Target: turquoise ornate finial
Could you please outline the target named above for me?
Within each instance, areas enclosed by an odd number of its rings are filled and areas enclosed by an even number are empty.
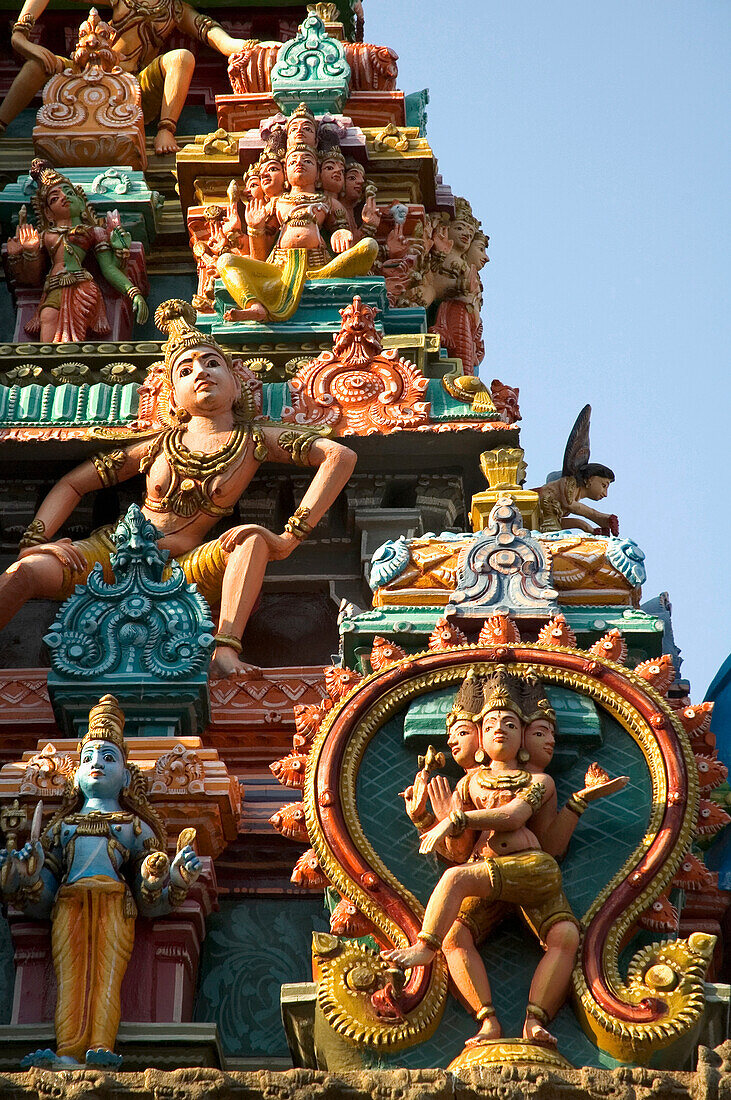
[[[297,36],[282,47],[271,73],[271,85],[274,98],[281,111],[288,114],[303,101],[315,113],[341,113],[349,94],[351,72],[342,43],[328,35],[322,20],[315,13],[310,13],[300,26]]]
[[[168,551],[158,548],[159,533],[137,505],[132,504],[112,535],[117,550],[110,559],[114,583],[105,582],[102,565],[98,563],[85,583],[63,604],[45,640],[51,653],[50,693],[64,725],[78,734],[79,717],[89,699],[111,690],[122,703],[127,714],[128,731],[159,734],[192,733],[207,713],[207,670],[213,645],[213,623],[208,605],[177,563],[167,565]]]

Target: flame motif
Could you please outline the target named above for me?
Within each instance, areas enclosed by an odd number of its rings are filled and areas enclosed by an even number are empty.
[[[269,824],[282,835],[288,838],[305,843],[309,841],[306,825],[304,807],[301,802],[293,802],[282,806],[269,820]]]
[[[322,871],[316,854],[311,847],[301,855],[294,866],[290,881],[296,885],[306,889],[321,889],[328,885],[329,881]]]
[[[467,638],[460,629],[452,625],[444,616],[437,621],[433,630],[429,638],[428,647],[430,651],[443,651],[452,648],[468,645]]]
[[[614,628],[605,633],[602,637],[589,648],[588,652],[594,656],[620,664],[625,664],[627,656],[627,643],[618,629]]]
[[[374,636],[372,649],[370,655],[370,664],[373,672],[378,672],[390,665],[395,664],[406,656],[406,652],[400,647],[389,641],[381,636]]]
[[[307,759],[307,754],[292,752],[286,756],[273,762],[269,766],[271,772],[283,786],[294,788],[300,788],[304,785],[304,781]]]
[[[645,661],[635,666],[634,672],[638,675],[657,691],[660,695],[664,695],[675,679],[675,670],[672,659],[668,653],[658,658]]]
[[[502,614],[497,614],[487,619],[480,632],[478,640],[479,645],[515,644],[521,640],[518,628],[514,621],[509,616]]]
[[[566,647],[575,648],[577,644],[576,636],[574,632],[569,626],[563,614],[559,614],[552,619],[540,630],[537,638],[538,644],[559,647]]]

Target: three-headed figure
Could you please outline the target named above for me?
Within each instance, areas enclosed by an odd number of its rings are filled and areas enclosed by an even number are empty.
[[[611,780],[597,769],[590,785],[573,795],[558,814],[554,781],[544,771],[551,759],[555,742],[555,715],[537,677],[517,677],[500,668],[486,680],[471,674],[464,681],[448,720],[449,742],[454,760],[466,772],[453,794],[445,778],[417,775],[413,786],[404,793],[408,814],[421,833],[421,853],[437,851],[457,865],[445,872],[430,898],[416,945],[386,953],[386,957],[403,968],[426,964],[442,949],[459,996],[482,1026],[472,1043],[502,1038],[502,1030],[495,1013],[489,981],[477,946],[511,908],[518,907],[546,951],[532,979],[523,1034],[530,1042],[556,1043],[546,1027],[565,999],[579,941],[579,926],[563,893],[561,873],[554,857],[564,853],[579,817],[589,801],[622,788],[628,777]],[[435,814],[426,812],[427,793]]]
[[[111,583],[112,526],[101,528],[79,542],[54,537],[84,494],[127,479],[141,472],[147,477],[143,512],[160,532],[159,547],[167,549],[212,607],[220,607],[212,671],[214,675],[256,674],[257,669],[240,661],[241,636],[258,596],[268,561],[287,558],[320,520],[348,481],[356,460],[354,452],[314,431],[255,421],[254,401],[245,379],[217,343],[190,326],[196,312],[185,302],[173,299],[157,308],[156,322],[168,334],[163,367],[150,384],[159,386],[157,409],[165,429],[111,452],[97,454],[65,475],[48,494],[22,539],[19,558],[0,579],[0,626],[4,626],[29,598],[66,599],[88,576],[97,561],[102,564],[105,577]],[[254,524],[234,526],[212,541],[204,541],[207,532],[224,517],[228,516],[265,459],[279,463],[315,467],[316,472],[300,504],[280,535]]]
[[[121,1061],[114,1048],[121,1012],[121,985],[133,949],[137,911],[147,918],[161,916],[182,903],[201,872],[201,862],[187,838],[193,840],[195,830],[185,830],[179,841],[179,850],[171,862],[167,856],[165,827],[147,797],[146,779],[127,758],[127,746],[123,738],[124,716],[114,696],[104,695],[89,713],[89,729],[80,742],[80,763],[67,781],[60,807],[38,839],[33,837],[19,852],[0,851],[0,886],[3,897],[18,906],[32,919],[51,919],[51,944],[58,991],[55,1018],[57,1050],[41,1049],[23,1059],[23,1066],[51,1066],[89,1064],[116,1067]]]
[[[368,275],[378,255],[378,245],[373,237],[354,233],[342,202],[331,192],[320,189],[320,156],[317,146],[318,123],[307,107],[302,103],[286,122],[286,151],[282,152],[287,190],[277,193],[279,184],[270,197],[253,198],[247,203],[245,215],[250,255],[223,254],[217,262],[219,275],[239,308],[226,311],[224,318],[231,321],[282,322],[291,318],[299,306],[305,280]],[[329,234],[329,250],[323,234]],[[331,150],[324,155],[332,160]]]

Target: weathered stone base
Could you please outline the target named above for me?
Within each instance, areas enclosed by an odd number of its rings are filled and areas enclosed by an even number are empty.
[[[698,1070],[686,1073],[624,1068],[609,1071],[595,1069],[563,1070],[542,1066],[509,1066],[470,1072],[459,1079],[442,1070],[365,1071],[338,1075],[301,1069],[276,1072],[223,1073],[214,1069],[185,1069],[169,1072],[152,1069],[139,1073],[103,1073],[90,1070],[67,1071],[59,1075],[37,1069],[24,1074],[0,1074],[0,1096],[9,1100],[42,1097],[73,1100],[164,1100],[270,1100],[320,1100],[460,1100],[475,1100],[487,1097],[508,1100],[652,1100],[726,1100],[731,1091],[731,1042],[713,1051],[700,1047]]]

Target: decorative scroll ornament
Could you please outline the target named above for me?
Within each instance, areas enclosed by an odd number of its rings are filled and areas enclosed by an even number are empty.
[[[550,566],[539,542],[524,530],[520,513],[510,497],[501,497],[491,512],[487,527],[460,554],[457,587],[447,607],[447,614],[486,616],[492,613],[532,615],[553,615],[557,610],[557,590],[551,586]]]
[[[47,795],[52,794],[60,796],[63,792],[68,777],[72,774],[76,766],[70,755],[57,752],[56,747],[51,743],[47,743],[40,752],[32,755],[25,766],[25,771],[19,787],[19,794]]]
[[[137,505],[131,505],[125,517],[119,521],[113,536],[117,551],[110,558],[115,580],[106,582],[102,565],[97,562],[85,585],[81,586],[63,605],[45,640],[51,652],[52,669],[60,675],[85,680],[122,674],[165,681],[180,680],[205,669],[213,647],[212,624],[208,605],[177,563],[166,565],[168,552],[157,547],[159,534]]]
[[[341,114],[349,93],[351,74],[342,43],[329,36],[322,20],[316,14],[310,13],[300,26],[297,36],[280,49],[270,77],[273,96],[281,111],[288,113],[301,102],[319,113],[328,112]]]
[[[183,744],[178,743],[170,752],[163,755],[157,761],[151,779],[150,790],[152,794],[196,794],[203,793],[205,789],[203,764],[199,756],[194,750],[186,748]]]
[[[470,669],[478,677],[490,675],[499,661],[512,674],[538,676],[544,685],[562,688],[586,697],[619,723],[640,749],[651,779],[649,824],[641,842],[584,913],[582,946],[573,977],[574,1006],[586,1030],[601,1049],[622,1061],[645,1062],[657,1051],[689,1035],[703,1014],[703,983],[715,938],[697,931],[686,939],[652,944],[633,955],[625,980],[619,972],[619,953],[636,921],[665,894],[677,873],[688,864],[685,854],[698,828],[699,800],[698,772],[682,719],[641,676],[587,650],[525,643],[517,639],[498,646],[468,645],[409,655],[352,684],[330,710],[322,712],[310,746],[303,796],[306,840],[301,827],[288,829],[311,845],[323,875],[372,928],[377,942],[401,947],[414,942],[421,925],[423,906],[388,868],[367,838],[358,816],[357,787],[360,767],[369,743],[393,715],[424,694],[458,686]],[[427,1039],[439,1022],[447,994],[446,970],[441,953],[429,964],[414,968],[401,984],[378,954],[333,936],[316,935],[314,945],[322,977],[318,990],[319,1007],[336,1033],[367,1048],[399,1050]]]
[[[298,371],[289,383],[294,405],[283,410],[282,420],[299,424],[331,425],[338,434],[368,435],[415,428],[428,422],[430,404],[421,400],[429,383],[414,364],[398,356],[396,348],[383,351],[381,338],[375,327],[376,310],[355,296],[352,305],[340,311],[342,319],[340,331],[334,338],[333,351],[327,351]]]
[[[43,104],[38,113],[32,139],[37,155],[48,158],[52,163],[71,167],[102,166],[120,164],[143,170],[147,167],[144,126],[140,86],[135,77],[121,69],[112,47],[116,34],[113,28],[101,19],[96,9],[92,8],[86,21],[80,25],[78,42],[72,56],[72,67],[52,76],[43,90]]]

